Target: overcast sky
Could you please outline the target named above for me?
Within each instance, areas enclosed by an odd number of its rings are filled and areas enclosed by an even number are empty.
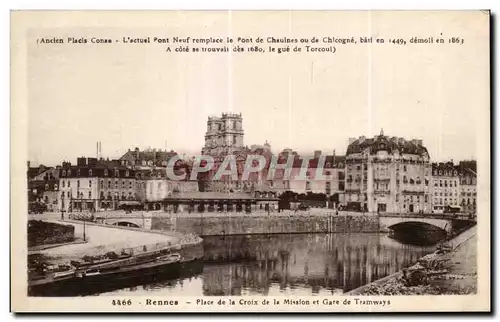
[[[96,156],[96,141],[102,141],[103,157],[117,158],[131,147],[168,149],[198,154],[204,143],[207,117],[229,111],[243,114],[244,144],[263,144],[267,139],[275,153],[287,147],[304,153],[319,150],[330,153],[334,148],[339,155],[345,153],[349,137],[374,136],[383,128],[386,135],[422,139],[433,160],[476,158],[477,127],[485,124],[477,111],[485,111],[488,105],[487,34],[478,32],[474,25],[462,25],[438,16],[423,20],[406,17],[395,19],[382,15],[346,14],[333,18],[327,15],[311,17],[274,13],[255,19],[234,14],[217,14],[189,19],[184,16],[172,16],[163,27],[133,28],[46,29],[34,30],[28,35],[28,65],[29,157],[32,162],[55,165],[66,159],[74,162],[78,156]],[[93,36],[119,38],[123,36],[231,36],[244,35],[252,37],[333,35],[426,36],[431,31],[464,35],[468,41],[463,46],[443,45],[398,46],[392,45],[339,45],[335,54],[303,54],[288,55],[266,54],[165,53],[163,45],[116,44],[108,45],[77,45],[61,44],[37,45],[35,40],[41,36]],[[404,21],[406,29],[400,27]]]

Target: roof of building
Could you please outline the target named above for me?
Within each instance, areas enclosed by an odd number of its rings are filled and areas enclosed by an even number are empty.
[[[384,136],[382,131],[381,134],[372,138],[361,137],[352,141],[348,146],[346,154],[347,155],[363,152],[365,149],[369,149],[369,154],[375,154],[381,150],[385,150],[391,153],[397,151],[401,154],[414,154],[421,155],[428,154],[427,148],[423,146],[421,140],[406,140],[403,138]]]
[[[151,149],[141,151],[137,148],[134,150],[128,150],[119,160],[133,160],[141,162],[144,161],[149,161],[158,162],[169,161],[173,157],[178,155],[178,153],[172,150],[171,151]]]

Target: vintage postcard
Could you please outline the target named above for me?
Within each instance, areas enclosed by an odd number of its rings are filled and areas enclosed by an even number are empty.
[[[12,11],[11,16],[12,151],[11,174],[11,278],[12,312],[371,312],[490,311],[490,11]]]

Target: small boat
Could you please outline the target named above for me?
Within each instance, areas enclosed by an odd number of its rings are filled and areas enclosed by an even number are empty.
[[[181,258],[180,254],[176,253],[171,253],[173,254],[169,254],[157,257],[156,260],[156,261],[165,262],[170,262],[175,263],[180,261],[181,259]]]
[[[99,275],[101,274],[99,270],[93,269],[85,271],[83,275],[86,276],[94,276]]]
[[[54,276],[54,279],[66,277],[73,276],[75,274],[75,270],[67,270],[69,271],[65,271],[55,272],[53,278]]]

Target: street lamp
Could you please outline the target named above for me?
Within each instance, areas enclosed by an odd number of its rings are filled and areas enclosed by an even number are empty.
[[[85,243],[86,239],[86,219],[84,215],[83,220],[83,240]]]

